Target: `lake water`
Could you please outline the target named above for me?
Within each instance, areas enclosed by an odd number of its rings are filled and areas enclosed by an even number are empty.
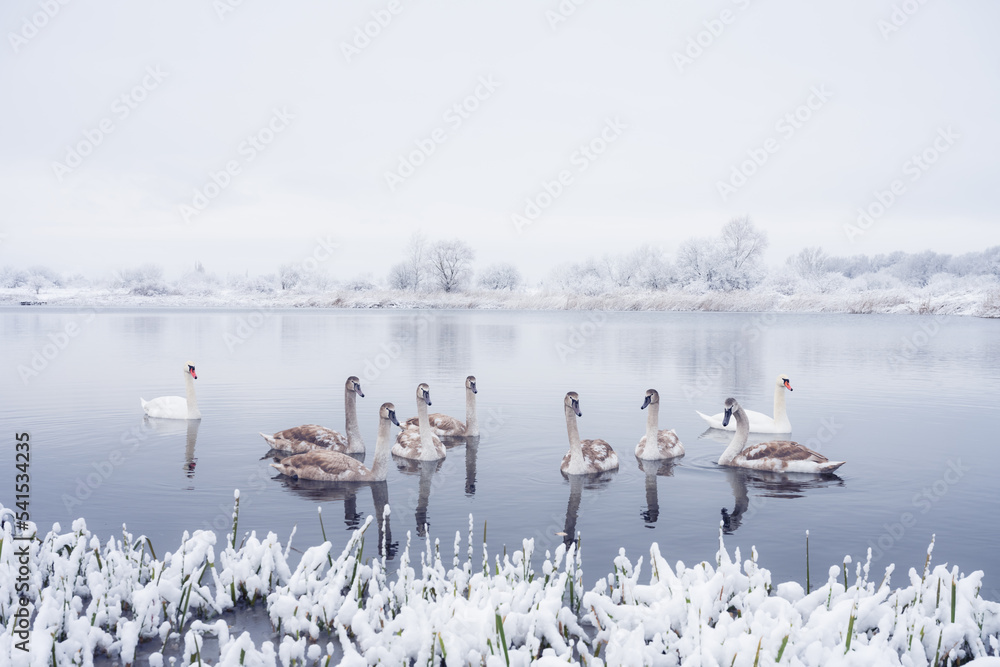
[[[987,571],[983,595],[1000,599],[1000,537],[997,532],[1000,398],[1000,322],[960,317],[681,313],[282,310],[278,311],[7,309],[0,311],[0,343],[5,376],[0,414],[7,445],[0,450],[5,473],[0,502],[13,504],[14,433],[31,434],[31,517],[44,530],[82,516],[103,539],[122,530],[149,535],[158,554],[175,549],[184,531],[213,527],[224,542],[236,487],[241,490],[240,531],[276,532],[283,541],[297,525],[294,545],[302,549],[322,541],[316,506],[322,506],[326,535],[340,548],[351,531],[388,501],[390,563],[411,532],[416,542],[425,522],[450,559],[455,532],[462,531],[463,551],[471,512],[474,516],[477,551],[485,521],[491,554],[520,547],[522,538],[533,537],[541,554],[578,530],[582,535],[586,584],[609,571],[620,547],[635,559],[655,540],[669,561],[715,560],[720,521],[726,521],[726,545],[747,557],[753,544],[776,580],[805,580],[805,532],[809,529],[813,583],[825,581],[827,568],[850,554],[856,563],[873,546],[876,572],[895,561],[898,582],[908,567],[922,568],[929,539],[937,533],[934,560]],[[482,435],[478,443],[455,446],[441,464],[392,464],[386,484],[349,488],[287,480],[269,467],[260,433],[315,422],[343,430],[343,384],[349,374],[360,375],[366,398],[358,398],[361,429],[369,450],[374,446],[378,406],[392,400],[401,418],[415,415],[414,386],[423,381],[431,386],[433,409],[464,419],[464,377],[476,374]],[[846,463],[834,477],[768,475],[728,470],[714,464],[729,438],[709,435],[694,410],[717,414],[729,395],[748,408],[770,413],[774,382],[780,372],[792,378],[788,406],[794,439]],[[568,447],[561,401],[569,389],[580,393],[582,438],[604,438],[618,450],[622,468],[604,479],[566,480],[558,467]],[[640,466],[632,453],[645,428],[644,391],[652,386],[661,394],[660,428],[675,428],[688,455],[671,464]],[[182,366],[189,359],[197,365],[201,423],[144,420],[138,399],[184,394]]]

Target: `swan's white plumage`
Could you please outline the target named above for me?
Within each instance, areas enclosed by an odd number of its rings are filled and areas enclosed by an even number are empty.
[[[774,394],[774,417],[751,410],[744,410],[749,422],[750,432],[761,433],[790,433],[792,428],[786,412],[785,397],[785,390],[791,391],[790,381],[786,375],[780,375],[777,379]],[[699,416],[707,422],[710,428],[735,431],[735,424],[731,422],[727,425],[723,424],[724,413],[719,413],[711,416],[695,411]]]
[[[201,414],[197,404],[193,380],[198,378],[193,364],[187,363],[184,370],[186,385],[186,398],[175,396],[160,397],[149,401],[140,398],[141,407],[146,415],[153,418],[174,419],[201,419]]]

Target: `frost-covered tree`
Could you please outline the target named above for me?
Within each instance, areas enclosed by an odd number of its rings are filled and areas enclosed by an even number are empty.
[[[522,277],[520,272],[514,264],[510,263],[496,263],[486,267],[481,273],[478,279],[479,286],[485,289],[492,290],[504,290],[513,291],[519,288],[522,283]]]
[[[628,254],[635,266],[635,284],[639,287],[652,290],[661,290],[676,281],[675,271],[664,255],[662,251],[647,244],[645,244]]]
[[[553,273],[553,283],[563,292],[574,295],[595,296],[607,293],[611,288],[605,264],[597,262],[594,258],[588,258],[580,262],[571,263],[558,267]]]
[[[27,268],[27,273],[30,281],[33,277],[37,277],[36,282],[39,279],[46,282],[50,286],[62,287],[63,283],[61,275],[57,272],[45,266],[35,265]]]
[[[418,231],[411,235],[406,251],[406,258],[404,263],[408,270],[412,290],[417,291],[426,285],[426,277],[428,272],[429,252],[427,240],[423,233]]]
[[[28,275],[26,271],[8,266],[4,266],[0,271],[0,287],[7,288],[15,288],[27,285]]]
[[[827,270],[827,255],[819,246],[807,247],[803,249],[798,253],[789,257],[786,261],[787,265],[800,277],[805,278],[814,278],[824,274]]]
[[[929,250],[915,254],[908,254],[903,257],[890,268],[890,272],[905,283],[921,287],[926,286],[934,274],[940,273],[946,270],[951,259],[951,255],[941,254]]]
[[[298,266],[292,263],[285,263],[280,266],[278,274],[280,283],[281,290],[288,290],[293,289],[302,282],[302,274]]]
[[[757,228],[748,216],[743,216],[732,219],[723,226],[721,236],[723,258],[734,270],[750,272],[762,261],[763,253],[769,244],[766,232]]]
[[[32,273],[28,275],[27,286],[34,291],[37,296],[43,288],[52,287],[53,283],[49,278],[42,274],[38,273]]]
[[[681,244],[678,250],[677,261],[678,277],[684,285],[713,290],[747,289],[759,283],[766,274],[762,262],[762,255],[768,244],[766,233],[755,226],[748,216],[731,219],[723,228],[720,237],[713,239],[708,238],[690,239]]]
[[[972,252],[952,257],[948,264],[948,271],[958,276],[975,275],[990,275],[1000,277],[1000,246],[994,246],[979,252]]]
[[[701,284],[705,287],[710,287],[715,280],[719,264],[722,259],[717,244],[710,238],[693,238],[682,242],[678,248],[676,262],[679,280],[686,285]]]
[[[467,281],[471,275],[471,267],[475,254],[472,248],[463,241],[455,239],[448,241],[438,241],[431,246],[428,253],[428,262],[430,269],[431,278],[440,289],[446,292],[452,292],[461,288]]]
[[[388,276],[388,284],[391,289],[400,290],[416,290],[416,277],[409,262],[400,262],[393,265],[390,269]]]

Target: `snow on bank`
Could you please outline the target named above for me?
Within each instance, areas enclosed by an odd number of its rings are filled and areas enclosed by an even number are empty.
[[[556,291],[540,290],[513,292],[496,291],[436,292],[420,293],[390,290],[334,290],[318,292],[279,291],[267,293],[250,293],[228,289],[190,294],[177,293],[148,296],[132,294],[123,289],[77,288],[50,288],[37,295],[18,289],[0,289],[0,305],[17,305],[23,302],[80,308],[163,307],[287,308],[300,307],[327,308],[428,308],[451,309],[566,310],[766,312],[803,312],[966,315],[991,318],[1000,317],[1000,287],[992,280],[978,279],[935,282],[921,288],[901,286],[858,289],[850,286],[827,290],[783,292],[773,286],[731,291],[690,291],[679,288],[650,291],[632,290],[590,295],[572,295]]]
[[[746,562],[721,545],[713,563],[670,565],[656,544],[633,564],[622,550],[610,573],[586,590],[579,551],[571,545],[546,554],[540,572],[531,568],[533,540],[523,540],[522,549],[502,556],[474,549],[471,516],[467,542],[456,533],[449,567],[439,542],[424,541],[417,562],[411,561],[409,537],[395,574],[388,576],[384,559],[363,556],[371,516],[337,555],[329,542],[305,550],[294,570],[289,563],[290,542],[283,548],[273,533],[262,540],[252,533],[234,548],[238,509],[226,546],[216,552],[216,534],[202,530],[185,536],[178,550],[157,559],[147,541],[125,532],[102,543],[79,518],[67,534],[56,525],[42,540],[18,541],[5,521],[0,549],[0,653],[24,665],[22,647],[29,648],[31,665],[93,664],[93,656],[106,653],[122,664],[132,664],[140,641],[154,645],[148,664],[164,665],[170,652],[184,661],[223,665],[370,664],[585,665],[936,665],[1000,655],[1000,604],[980,598],[983,572],[961,573],[957,567],[930,566],[931,548],[923,573],[911,568],[902,587],[891,587],[892,565],[880,576],[869,572],[870,560],[851,568],[830,567],[826,582],[808,593],[795,581],[772,586],[770,573],[759,565],[756,550]],[[262,603],[275,629],[271,637],[232,636],[223,615]],[[29,634],[17,612],[22,607],[35,617]]]

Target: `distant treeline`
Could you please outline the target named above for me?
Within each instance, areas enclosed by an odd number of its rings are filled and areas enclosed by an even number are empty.
[[[830,292],[843,289],[861,290],[924,287],[936,280],[981,277],[992,284],[1000,279],[1000,246],[957,255],[928,251],[917,253],[860,254],[846,257],[828,256],[820,247],[808,247],[787,258],[783,267],[766,267],[762,260],[769,238],[746,216],[728,221],[718,236],[690,239],[682,243],[673,257],[646,243],[629,252],[596,256],[553,268],[548,278],[536,285],[526,285],[519,268],[509,261],[476,268],[474,248],[460,239],[430,241],[420,233],[412,236],[402,258],[382,277],[366,274],[345,280],[334,279],[314,262],[285,263],[276,273],[215,275],[198,262],[178,280],[165,281],[163,268],[152,263],[121,270],[106,278],[90,278],[80,275],[65,276],[43,265],[24,268],[0,267],[0,287],[26,290],[38,295],[50,288],[78,287],[103,288],[141,296],[176,294],[209,296],[223,290],[249,294],[312,293],[340,290],[356,291],[389,290],[406,292],[519,291],[533,290],[587,296],[639,291],[682,290],[686,292],[734,291],[761,288],[788,295],[801,292]]]

